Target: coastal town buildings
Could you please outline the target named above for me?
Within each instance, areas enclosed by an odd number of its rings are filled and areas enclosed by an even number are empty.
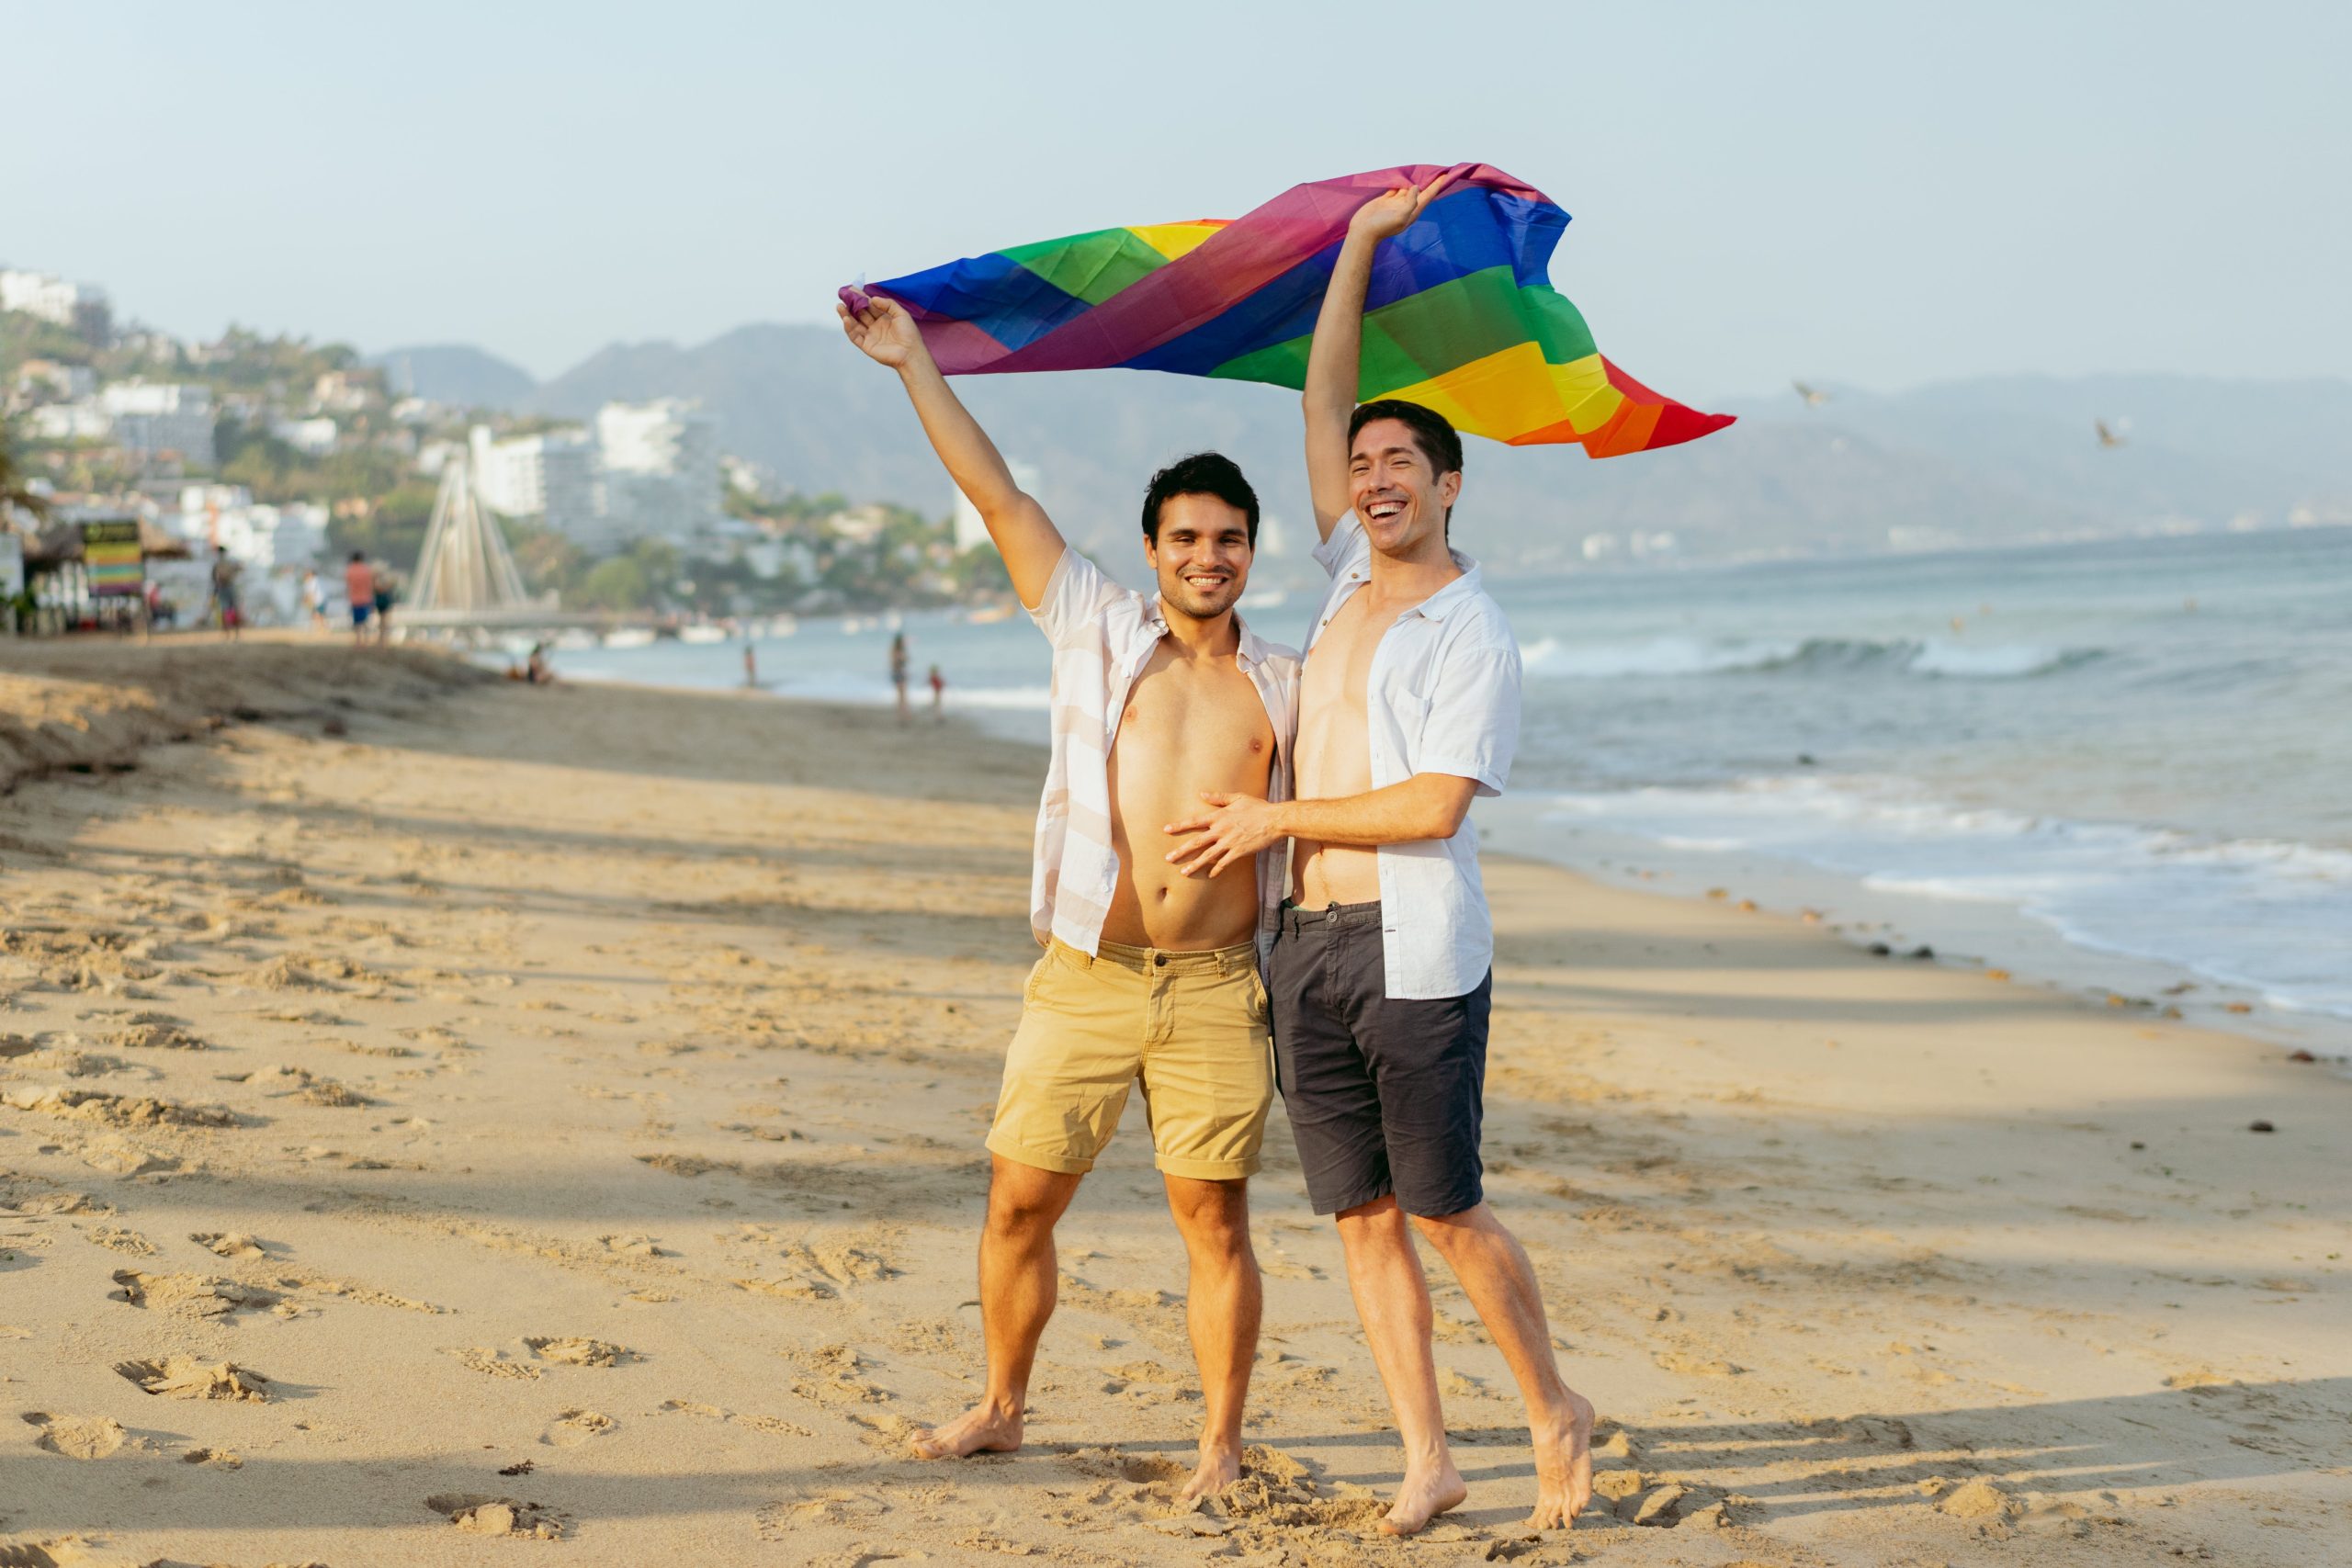
[[[214,434],[215,410],[210,388],[202,385],[151,382],[136,379],[102,387],[96,400],[109,420],[108,436],[127,452],[142,457],[172,453],[192,467],[209,468],[215,461]]]
[[[599,411],[594,426],[599,462],[599,514],[616,537],[650,537],[683,543],[708,531],[720,516],[722,483],[716,421],[693,403],[675,398],[642,403],[608,402]]]
[[[111,323],[110,309],[104,291],[87,285],[70,283],[54,275],[18,269],[0,269],[0,310],[18,311],[68,329],[92,342],[103,342],[109,334]]]

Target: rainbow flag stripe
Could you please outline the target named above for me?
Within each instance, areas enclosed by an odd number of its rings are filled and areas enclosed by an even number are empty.
[[[1412,164],[1298,186],[1241,218],[1102,230],[975,256],[865,288],[898,300],[913,315],[944,372],[986,374],[1123,367],[1303,387],[1313,325],[1351,217],[1365,200],[1403,184],[1424,185],[1446,168]],[[1379,247],[1367,301],[1358,399],[1401,398],[1429,405],[1463,431],[1519,446],[1577,442],[1595,458],[1688,442],[1734,423],[1731,416],[1699,412],[1642,386],[1600,354],[1580,311],[1548,284],[1548,263],[1569,216],[1540,192],[1486,164],[1458,164],[1451,186],[1407,231]]]

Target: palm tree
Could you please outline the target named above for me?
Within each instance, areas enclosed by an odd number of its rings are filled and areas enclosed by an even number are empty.
[[[4,524],[11,509],[25,512],[37,520],[46,515],[48,508],[47,497],[31,491],[17,460],[13,424],[0,419],[0,524]]]

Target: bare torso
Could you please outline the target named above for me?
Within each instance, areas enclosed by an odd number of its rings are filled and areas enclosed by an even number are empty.
[[[1366,704],[1371,665],[1381,638],[1411,602],[1374,608],[1371,587],[1357,589],[1318,637],[1302,671],[1299,725],[1295,756],[1298,798],[1333,798],[1364,794],[1373,788]],[[1294,848],[1295,900],[1308,908],[1374,901],[1380,897],[1376,849],[1323,844],[1299,839]]]
[[[1107,942],[1179,951],[1201,951],[1249,942],[1257,931],[1260,893],[1253,863],[1232,865],[1217,876],[1187,877],[1164,859],[1176,841],[1165,833],[1167,825],[1199,815],[1201,791],[1265,795],[1278,743],[1262,701],[1234,657],[1184,657],[1164,637],[1127,697],[1109,762],[1112,840],[1123,870],[1102,933]]]

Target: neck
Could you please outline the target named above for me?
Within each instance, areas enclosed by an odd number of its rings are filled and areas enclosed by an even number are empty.
[[[1371,558],[1370,584],[1374,592],[1383,598],[1403,596],[1423,598],[1463,573],[1454,562],[1442,531],[1424,537],[1394,554],[1374,548]]]
[[[1189,616],[1162,597],[1159,607],[1168,628],[1167,636],[1189,657],[1225,657],[1238,651],[1238,631],[1236,617],[1231,608],[1205,619]]]

